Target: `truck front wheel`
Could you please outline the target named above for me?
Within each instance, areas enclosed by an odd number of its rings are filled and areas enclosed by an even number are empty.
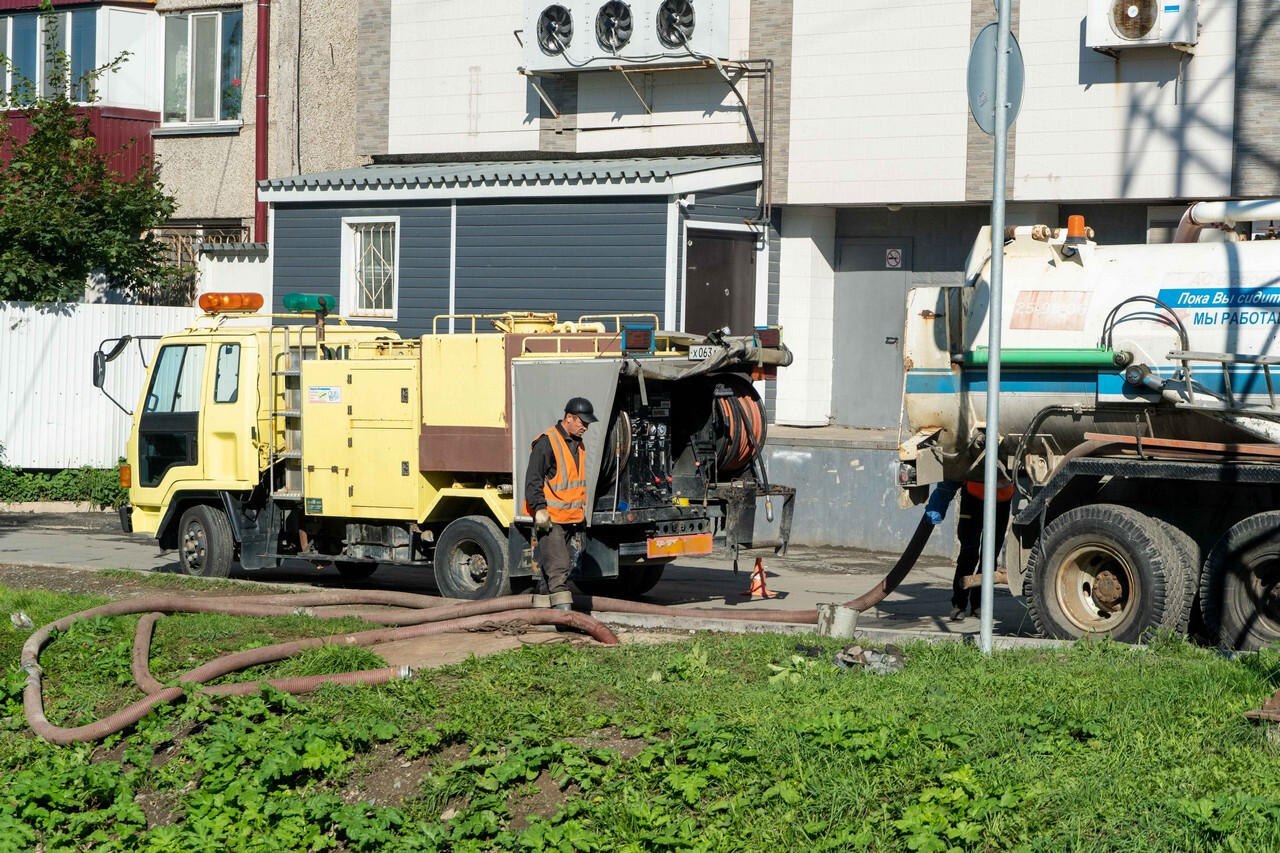
[[[1032,588],[1030,613],[1038,631],[1049,637],[1072,639],[1091,634],[1107,635],[1120,642],[1138,642],[1148,629],[1165,627],[1179,620],[1169,609],[1183,610],[1182,594],[1169,595],[1170,584],[1185,584],[1178,551],[1160,523],[1133,509],[1117,505],[1099,504],[1073,508],[1049,523],[1028,564]]]
[[[447,525],[437,540],[433,562],[435,579],[440,592],[444,597],[471,600],[496,597],[511,594],[511,583],[506,557],[506,540],[496,523],[486,516],[467,516],[453,521]]]
[[[181,572],[187,575],[208,578],[225,578],[229,575],[233,559],[234,543],[229,523],[223,511],[212,506],[200,504],[186,509],[180,519],[178,549]]]
[[[1280,512],[1266,512],[1249,517],[1230,528],[1215,545],[1207,561],[1201,587],[1202,614],[1211,636],[1221,645],[1248,651],[1256,650],[1280,641]]]

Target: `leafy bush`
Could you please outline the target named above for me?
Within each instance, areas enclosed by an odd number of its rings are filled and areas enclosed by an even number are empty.
[[[19,468],[0,465],[0,503],[17,503],[37,501],[69,501],[92,504],[101,507],[119,507],[128,502],[128,492],[119,485],[118,471],[114,469],[103,469],[86,466],[49,473],[25,471]]]

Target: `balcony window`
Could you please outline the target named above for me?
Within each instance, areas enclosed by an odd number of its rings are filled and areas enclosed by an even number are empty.
[[[26,14],[0,17],[0,53],[11,59],[11,68],[0,70],[0,94],[8,94],[20,103],[29,103],[34,91],[46,98],[61,94],[81,104],[91,100],[90,82],[82,78],[96,67],[96,9],[82,9],[46,15]],[[21,82],[24,78],[33,89],[24,91]]]
[[[238,122],[241,118],[242,90],[242,12],[234,11],[172,15],[165,16],[164,51],[164,122],[172,124],[212,124],[222,122]]]

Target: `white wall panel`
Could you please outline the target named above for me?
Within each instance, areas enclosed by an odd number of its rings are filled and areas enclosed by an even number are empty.
[[[1115,59],[1084,47],[1082,35],[1088,0],[1021,2],[1020,40],[1027,67],[1027,89],[1018,123],[1013,183],[1015,198],[1054,200],[1127,198],[1214,197],[1230,194],[1234,110],[1235,0],[1200,0],[1200,39],[1192,58],[1168,48],[1127,49]]]
[[[123,335],[160,335],[188,327],[197,314],[196,309],[114,305],[78,304],[33,305],[19,302],[0,302],[0,435],[6,464],[29,468],[59,468],[85,466],[112,467],[125,452],[131,420],[91,383],[91,358],[102,340]],[[106,389],[127,408],[134,409],[140,397],[145,373],[135,344],[108,366]],[[155,351],[155,341],[142,342],[148,360]]]
[[[518,71],[523,53],[514,33],[523,27],[521,0],[393,0],[392,9],[388,145],[389,153],[433,153],[530,150],[538,147],[538,100]]]
[[[938,0],[905,4],[897,0],[813,0],[795,5],[792,67],[789,204],[933,202],[963,199],[968,115],[964,76],[969,46],[970,0]]]

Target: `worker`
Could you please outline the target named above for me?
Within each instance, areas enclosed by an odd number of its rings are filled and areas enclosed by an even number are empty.
[[[983,532],[983,508],[985,488],[983,480],[968,480],[962,489],[956,527],[959,549],[953,582],[951,621],[961,621],[965,616],[965,607],[967,601],[970,616],[977,616],[980,610],[981,586],[964,589],[963,582],[965,577],[979,572]],[[995,547],[997,554],[1002,547],[1009,519],[1011,503],[1014,492],[1014,483],[998,479],[996,491]]]
[[[571,567],[570,542],[585,520],[586,496],[586,462],[583,438],[590,424],[597,422],[591,402],[584,397],[574,397],[566,402],[562,419],[539,436],[532,444],[525,480],[525,511],[533,515],[538,554],[537,558],[541,574],[539,592],[548,596],[548,605],[563,610],[572,609],[572,594],[567,587]]]

